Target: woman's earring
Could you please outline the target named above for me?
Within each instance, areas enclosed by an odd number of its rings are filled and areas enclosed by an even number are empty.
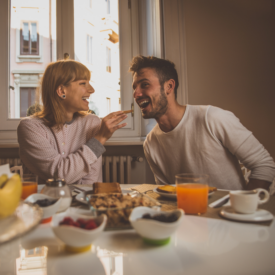
[[[62,98],[65,99],[66,97],[66,95],[62,95]]]

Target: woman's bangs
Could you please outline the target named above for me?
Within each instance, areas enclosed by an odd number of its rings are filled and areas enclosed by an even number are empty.
[[[89,71],[87,67],[81,64],[77,64],[77,66],[75,68],[75,77],[73,81],[83,80],[87,80],[89,81],[91,77],[91,72]]]

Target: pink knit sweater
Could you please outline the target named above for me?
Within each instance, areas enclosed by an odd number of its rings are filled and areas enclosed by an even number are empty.
[[[63,129],[58,131],[46,126],[41,119],[33,117],[28,117],[22,120],[19,125],[17,131],[19,146],[19,154],[24,166],[34,174],[38,175],[40,181],[45,182],[47,179],[57,177],[65,179],[67,184],[77,183],[78,184],[92,184],[97,181],[102,181],[102,158],[101,156],[105,149],[94,137],[100,126],[100,119],[96,116],[90,114],[84,117],[78,117],[71,122],[64,125]]]

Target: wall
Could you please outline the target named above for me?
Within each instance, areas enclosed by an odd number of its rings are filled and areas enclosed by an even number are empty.
[[[255,136],[275,159],[275,126],[274,122],[275,82],[275,0],[269,0],[206,0],[184,0],[183,10],[185,33],[187,65],[188,99],[188,104],[197,104],[214,105],[233,112],[249,130],[253,132]]]

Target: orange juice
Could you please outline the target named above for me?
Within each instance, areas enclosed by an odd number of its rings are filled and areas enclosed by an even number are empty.
[[[208,201],[208,185],[206,184],[201,184],[186,183],[184,184],[178,184],[176,188],[177,188],[177,200],[178,208],[180,208],[184,210],[186,214],[201,214],[206,212],[207,211]]]
[[[22,193],[21,197],[22,199],[26,199],[29,195],[36,193],[37,193],[37,182],[23,182],[22,185]]]

